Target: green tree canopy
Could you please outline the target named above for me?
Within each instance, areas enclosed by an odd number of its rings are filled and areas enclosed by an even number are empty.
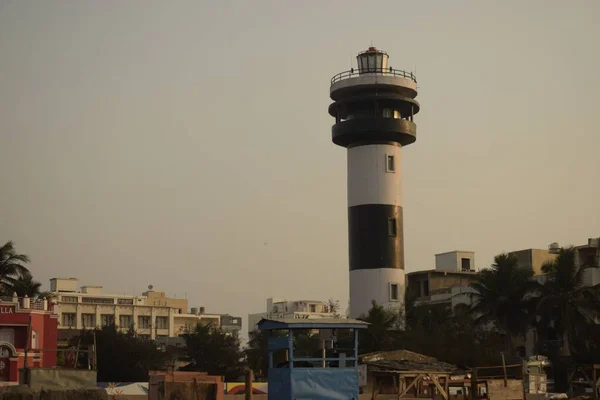
[[[190,364],[182,369],[189,370],[206,372],[210,375],[217,375],[224,376],[226,380],[236,380],[243,376],[245,364],[244,355],[241,349],[239,337],[235,334],[229,334],[216,327],[211,324],[197,324],[195,328],[185,333],[183,336],[186,342],[187,354]]]
[[[26,274],[19,274],[13,281],[9,289],[21,297],[27,296],[31,298],[36,298],[45,293],[41,291],[41,283],[33,279],[33,276],[28,273]]]
[[[30,272],[24,265],[30,261],[29,257],[25,255],[17,253],[12,241],[9,241],[0,248],[0,295],[5,296],[11,296],[14,292],[14,285],[17,279],[21,276],[31,276]]]
[[[576,250],[572,247],[561,249],[555,260],[545,263],[542,268],[547,274],[547,279],[540,287],[540,294],[537,307],[539,318],[538,326],[543,333],[552,324],[558,337],[563,340],[564,355],[570,355],[574,351],[578,350],[585,352],[589,350],[587,346],[586,333],[590,332],[588,326],[600,317],[600,285],[588,286],[585,281],[585,272],[599,267],[594,263],[585,264],[580,266],[576,259]]]
[[[368,328],[359,330],[359,349],[360,353],[367,353],[375,351],[384,351],[394,349],[397,341],[399,330],[403,322],[399,311],[387,309],[373,301],[372,306],[367,315],[358,318],[370,324]]]
[[[506,351],[512,352],[511,336],[524,335],[530,323],[533,312],[531,303],[537,289],[536,284],[532,281],[533,271],[518,266],[517,258],[513,255],[501,254],[494,257],[494,263],[490,268],[482,270],[477,276],[475,282],[471,283],[470,288],[474,291],[466,294],[473,301],[471,312],[479,326],[491,323],[505,338]]]
[[[111,325],[95,330],[84,330],[78,337],[71,340],[71,345],[75,346],[79,343],[83,346],[91,346],[94,342],[94,334],[96,337],[98,382],[142,382],[148,380],[148,371],[164,369],[167,360],[166,353],[159,350],[153,341],[137,336],[131,329],[128,333],[119,332],[115,325]]]

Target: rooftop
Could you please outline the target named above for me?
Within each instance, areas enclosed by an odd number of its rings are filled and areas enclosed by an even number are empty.
[[[471,270],[469,271],[446,271],[434,269],[431,269],[427,270],[423,270],[411,272],[406,274],[408,276],[421,274],[428,273],[433,273],[443,275],[449,275],[447,274],[456,275],[477,275],[478,271]]]
[[[370,324],[364,321],[349,319],[337,319],[333,318],[313,319],[267,319],[263,318],[258,324],[259,330],[285,329],[289,328],[304,329],[316,329],[323,328],[330,329],[335,327],[344,329],[349,328],[365,328]]]

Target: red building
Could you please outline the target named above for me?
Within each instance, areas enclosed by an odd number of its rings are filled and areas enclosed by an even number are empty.
[[[42,349],[50,349],[55,350],[57,346],[57,337],[58,317],[50,308],[47,300],[32,300],[28,298],[20,298],[16,297],[0,298],[0,382],[18,382],[19,376],[19,369],[24,367],[28,332],[30,328],[29,348],[27,352],[27,363],[29,367],[56,367],[57,351],[42,351]]]

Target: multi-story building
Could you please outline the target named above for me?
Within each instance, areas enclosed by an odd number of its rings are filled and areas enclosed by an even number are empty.
[[[458,304],[467,302],[467,296],[457,296],[457,294],[470,291],[469,285],[474,279],[477,273],[474,266],[475,253],[470,251],[452,251],[435,255],[435,269],[431,270],[419,271],[407,274],[408,288],[410,294],[416,297],[416,304],[432,304],[449,307],[452,309]]]
[[[57,357],[57,316],[53,311],[47,300],[34,300],[27,297],[19,299],[16,295],[12,297],[0,298],[0,382],[10,382],[15,383],[19,381],[19,369],[24,368],[27,356],[27,365],[31,367],[56,367]]]
[[[239,333],[242,328],[242,318],[229,315],[230,314],[220,314],[220,322],[221,320],[220,326],[223,331],[230,333]]]
[[[76,335],[82,329],[92,329],[113,324],[123,331],[133,329],[137,335],[155,340],[177,337],[199,323],[211,323],[221,326],[221,315],[205,313],[204,308],[193,308],[189,312],[187,299],[168,298],[164,292],[154,291],[151,287],[140,296],[108,294],[102,293],[102,287],[89,285],[80,287],[77,278],[52,278],[50,282],[59,320],[58,336],[61,341]]]
[[[333,312],[332,308],[327,302],[315,300],[301,300],[289,301],[283,298],[268,298],[266,304],[266,312],[251,314],[248,315],[248,328],[249,332],[254,331],[257,327],[258,322],[263,318],[282,319],[310,319],[331,318],[342,317],[338,314]]]
[[[531,249],[522,250],[509,252],[508,254],[517,257],[517,262],[519,267],[529,269],[533,271],[534,275],[539,275],[543,274],[542,267],[545,263],[550,262],[555,259],[556,255],[549,250],[541,249],[535,249],[531,248]]]

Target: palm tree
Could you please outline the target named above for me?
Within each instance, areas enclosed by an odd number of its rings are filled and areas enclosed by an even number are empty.
[[[563,347],[564,355],[570,356],[574,346],[574,337],[585,338],[583,333],[590,324],[594,323],[596,319],[600,317],[600,285],[587,286],[584,281],[584,272],[589,269],[598,268],[596,264],[586,264],[579,266],[576,259],[576,250],[572,247],[561,249],[555,259],[543,265],[542,269],[547,275],[547,281],[540,287],[541,291],[538,303],[537,310],[542,328],[552,325],[558,337],[563,340]]]
[[[373,299],[372,306],[367,315],[357,319],[370,323],[368,328],[360,331],[361,337],[359,344],[361,353],[390,350],[393,348],[396,341],[396,334],[401,326],[402,322],[400,314],[397,310],[389,310],[378,304]]]
[[[12,241],[9,241],[0,248],[0,295],[5,296],[10,296],[14,293],[10,291],[19,276],[24,276],[31,275],[28,269],[23,264],[27,263],[31,260],[25,255],[17,254]]]
[[[32,275],[28,273],[29,274],[19,274],[17,278],[16,277],[10,287],[10,291],[17,294],[17,296],[22,297],[27,296],[31,298],[41,297],[47,293],[40,291],[41,283],[33,279]]]
[[[471,312],[477,324],[482,325],[492,324],[504,337],[507,354],[512,352],[512,337],[524,335],[530,323],[533,308],[532,306],[533,296],[536,292],[537,285],[532,281],[533,271],[529,269],[519,267],[516,256],[503,253],[495,256],[493,265],[489,268],[481,271],[474,282],[468,286],[474,291],[466,294],[472,301]]]

